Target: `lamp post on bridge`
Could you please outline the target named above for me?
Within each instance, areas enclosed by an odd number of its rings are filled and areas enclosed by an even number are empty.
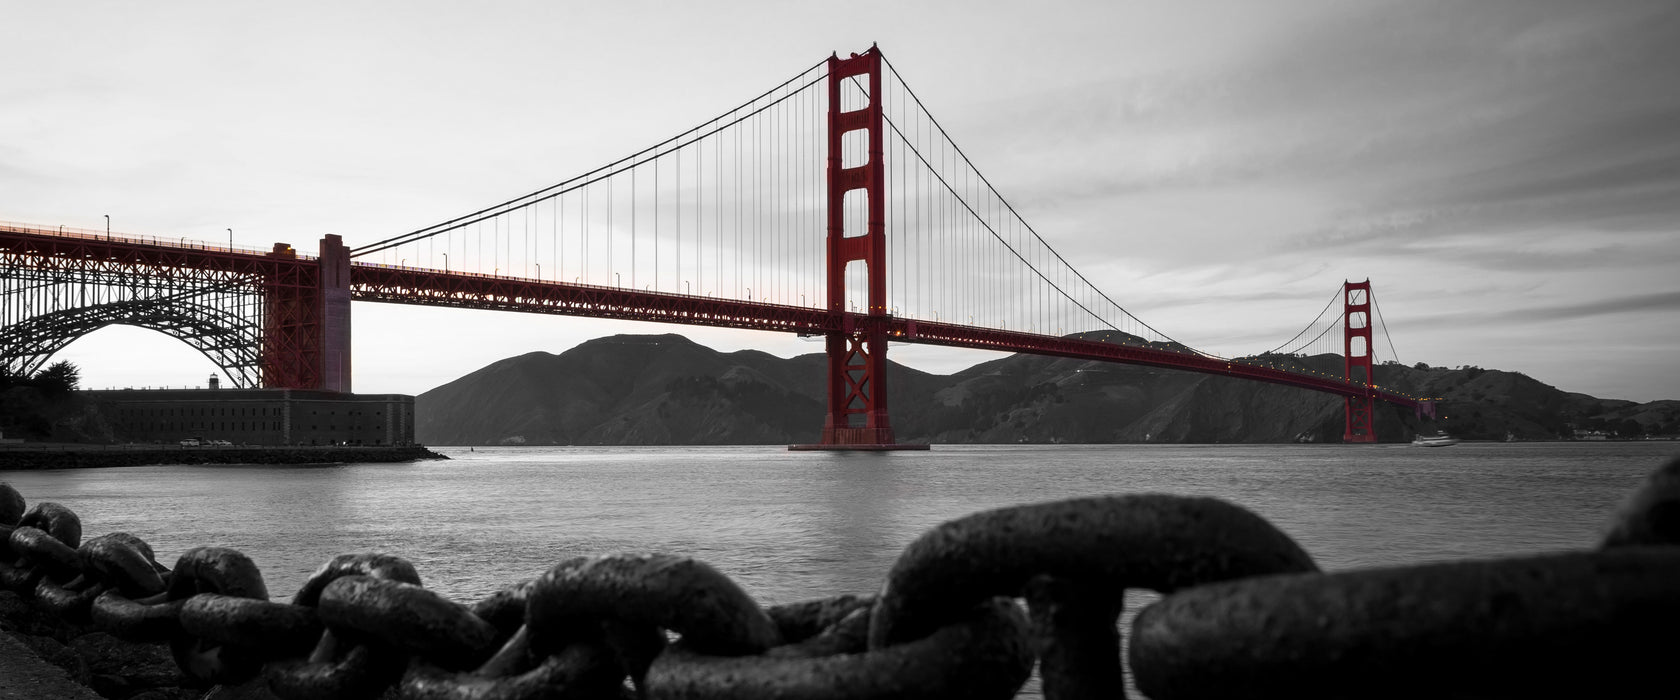
[[[446,253],[442,253],[444,260],[444,271],[448,273],[448,254]]]
[[[108,214],[105,214],[104,217],[106,221],[106,227],[107,239],[108,243],[111,239],[110,224],[110,218]]]
[[[231,228],[227,228],[229,236],[229,251],[232,252],[234,245],[234,239],[233,232]]]

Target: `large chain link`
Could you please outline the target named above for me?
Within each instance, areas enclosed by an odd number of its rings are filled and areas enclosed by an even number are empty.
[[[1258,515],[1220,500],[1151,494],[1076,499],[985,511],[942,524],[908,545],[878,595],[843,595],[765,608],[719,571],[693,558],[664,554],[578,557],[466,607],[426,589],[408,561],[385,554],[343,554],[320,567],[287,603],[271,601],[257,566],[236,550],[205,547],[183,552],[172,569],[157,564],[150,545],[124,532],[82,540],[80,518],[59,503],[26,504],[21,493],[0,481],[0,587],[33,599],[67,621],[90,624],[128,640],[167,643],[183,673],[209,683],[238,683],[261,677],[272,692],[285,699],[398,697],[441,700],[555,698],[1011,698],[1038,662],[1048,699],[1125,696],[1118,622],[1127,588],[1164,594],[1136,615],[1125,660],[1139,689],[1152,698],[1629,696],[1669,691],[1668,667],[1680,644],[1680,458],[1657,470],[1617,513],[1598,551],[1321,573],[1303,548]]]

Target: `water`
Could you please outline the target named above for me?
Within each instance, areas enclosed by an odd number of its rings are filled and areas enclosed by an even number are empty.
[[[656,551],[693,555],[724,571],[764,605],[877,589],[901,549],[932,525],[972,512],[1012,504],[1108,493],[1160,492],[1221,497],[1254,510],[1291,534],[1328,570],[1593,547],[1614,507],[1651,471],[1680,450],[1680,443],[1470,443],[1449,447],[1303,445],[1185,446],[938,446],[928,453],[790,453],[778,447],[657,448],[440,448],[455,459],[402,465],[361,464],[321,467],[167,466],[45,472],[1,472],[31,502],[60,501],[81,515],[86,537],[119,530],[149,540],[166,564],[188,546],[217,545],[242,549],[261,567],[274,598],[287,599],[320,564],[339,552],[386,551],[412,560],[427,586],[469,604],[500,587],[538,575],[557,562],[575,555]]]

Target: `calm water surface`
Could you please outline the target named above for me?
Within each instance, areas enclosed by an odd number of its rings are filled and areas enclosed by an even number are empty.
[[[465,603],[541,572],[570,556],[624,551],[684,553],[712,563],[766,605],[840,593],[874,592],[901,549],[930,526],[974,511],[1013,504],[1106,493],[1159,492],[1218,496],[1248,507],[1293,535],[1327,570],[1591,547],[1616,504],[1666,458],[1680,453],[1680,443],[1646,443],[1464,444],[1447,448],[1397,446],[938,446],[930,452],[877,454],[791,453],[777,447],[650,448],[441,448],[452,460],[397,465],[361,464],[322,467],[170,466],[43,472],[0,472],[31,501],[58,500],[81,515],[87,537],[122,530],[149,540],[167,565],[188,546],[217,545],[241,549],[260,565],[274,597],[285,600],[321,562],[340,552],[387,551],[413,560],[427,586]]]
[[[1447,448],[1396,446],[938,446],[931,451],[884,454],[790,453],[779,447],[662,448],[441,448],[452,460],[399,465],[359,464],[320,467],[168,466],[45,472],[0,472],[31,501],[58,500],[81,515],[86,537],[123,530],[149,540],[166,564],[191,546],[216,545],[240,548],[262,568],[272,596],[285,601],[319,565],[338,553],[384,550],[412,560],[427,586],[466,604],[578,554],[665,552],[695,555],[729,575],[765,605],[876,589],[900,551],[928,527],[975,511],[1014,504],[1107,493],[1158,492],[1217,496],[1253,509],[1293,536],[1328,570],[1592,547],[1615,506],[1651,471],[1680,451],[1680,443],[1645,443],[1464,444]],[[1152,597],[1133,595],[1121,625]],[[1042,697],[1036,676],[1021,691],[1022,698]]]

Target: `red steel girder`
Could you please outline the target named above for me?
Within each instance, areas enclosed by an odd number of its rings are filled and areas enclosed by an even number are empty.
[[[840,329],[839,319],[827,312],[815,309],[601,286],[540,281],[499,276],[394,267],[352,261],[350,279],[352,300],[553,314],[814,334]]]
[[[1155,348],[915,320],[894,319],[889,330],[892,340],[949,346],[1116,362],[1220,375],[1297,387],[1349,397],[1365,397],[1414,408],[1418,403],[1415,399],[1390,391],[1329,376],[1313,376],[1245,362]]]
[[[315,268],[314,258],[298,255],[288,258],[275,257],[263,252],[162,239],[118,235],[110,237],[78,232],[59,235],[56,230],[0,222],[0,251],[21,255],[36,255],[66,264],[106,265],[148,269],[156,274],[165,275],[219,272],[256,275],[303,267]]]
[[[315,388],[320,386],[320,305],[310,300],[319,295],[320,267],[313,257],[299,255],[286,246],[263,252],[178,240],[103,234],[84,230],[67,231],[0,222],[0,255],[25,260],[32,269],[85,270],[116,274],[143,275],[178,281],[183,284],[243,280],[261,300],[261,318],[249,321],[261,327],[261,374],[264,387]]]
[[[1243,362],[1154,348],[935,322],[696,296],[399,267],[353,262],[350,269],[351,298],[362,301],[611,318],[816,335],[853,334],[875,322],[887,340],[1116,362],[1220,375],[1297,387],[1357,399],[1361,398],[1419,409],[1421,402],[1388,390],[1336,377],[1308,375]],[[277,294],[301,296],[319,289],[319,269],[314,257],[294,254],[280,255],[118,236],[108,240],[85,232],[59,236],[55,230],[0,223],[0,255],[19,255],[37,265],[103,267],[185,278],[220,273],[263,275]],[[311,320],[306,310],[294,309],[269,317],[273,336],[264,340],[265,386],[314,386],[320,381],[318,363],[308,361]],[[269,357],[278,364],[270,376]]]
[[[1344,354],[1344,379],[1350,383],[1370,383],[1374,376],[1371,342],[1372,338],[1371,315],[1371,283],[1367,280],[1360,283],[1344,282],[1343,292],[1344,302],[1343,324]],[[1345,400],[1346,427],[1343,442],[1371,443],[1377,440],[1373,422],[1371,397],[1348,396]]]
[[[872,318],[863,314],[639,290],[464,273],[353,263],[351,271],[352,298],[363,301],[595,317],[820,335],[832,332],[844,336],[866,327]],[[880,319],[887,340],[1115,362],[1220,375],[1284,385],[1344,396],[1363,397],[1414,408],[1418,401],[1388,390],[1345,381],[1337,377],[1309,375],[1238,361],[1155,348],[892,317]]]
[[[829,332],[825,341],[828,356],[827,403],[821,441],[823,445],[893,445],[896,441],[890,424],[885,323],[887,316],[886,209],[882,79],[882,62],[878,48],[842,59],[835,55],[828,58],[826,284],[828,310],[840,314],[847,308],[846,270],[853,263],[862,264],[865,280],[865,319],[860,323],[847,323],[841,332]],[[845,168],[843,157],[844,135],[860,130],[867,136],[867,161]],[[841,109],[844,84],[858,77],[867,78],[866,105],[851,111]],[[858,189],[864,193],[866,220],[847,222],[845,214],[845,195]]]

